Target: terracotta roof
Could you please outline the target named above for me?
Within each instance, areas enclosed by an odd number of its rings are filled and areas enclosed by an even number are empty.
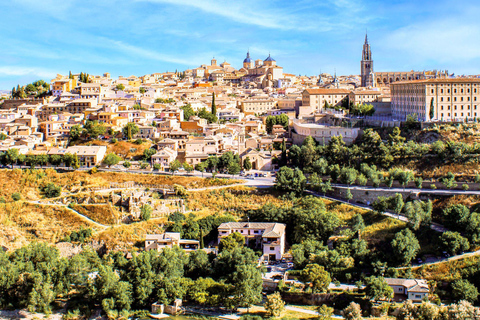
[[[304,91],[306,91],[310,94],[316,95],[321,94],[347,94],[351,92],[350,90],[340,89],[307,89]]]
[[[425,83],[425,84],[430,83],[472,83],[470,82],[480,83],[480,78],[439,78],[435,79],[415,80],[394,82],[389,85],[406,84],[408,84]]]

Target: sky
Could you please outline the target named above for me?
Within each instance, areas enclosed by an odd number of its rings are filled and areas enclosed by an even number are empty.
[[[139,76],[150,73],[190,69],[210,62],[213,56],[220,62],[226,61],[239,69],[248,49],[253,59],[264,59],[270,54],[288,74],[315,75],[321,72],[343,75],[359,74],[362,47],[367,29],[376,71],[445,70],[457,74],[480,74],[480,1],[476,0],[415,0],[409,1],[321,0],[280,1],[270,0],[67,0],[9,0],[0,2],[0,89],[10,89],[18,84],[24,85],[38,79],[51,80],[57,74],[79,73],[100,74],[110,72],[113,77],[134,75]]]

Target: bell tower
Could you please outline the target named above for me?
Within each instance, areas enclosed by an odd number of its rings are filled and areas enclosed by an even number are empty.
[[[370,46],[368,42],[368,37],[366,33],[365,38],[365,42],[363,46],[362,58],[361,63],[361,86],[364,87],[373,87],[374,85],[373,62]]]

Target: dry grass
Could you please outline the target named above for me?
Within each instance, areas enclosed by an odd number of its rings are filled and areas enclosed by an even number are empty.
[[[441,263],[419,267],[412,268],[413,274],[417,277],[429,280],[444,281],[452,281],[462,279],[462,271],[470,267],[474,267],[476,268],[480,261],[480,256],[474,256],[472,257],[467,257],[463,259],[447,261]]]
[[[406,227],[406,223],[383,215],[377,214],[369,210],[359,208],[342,203],[325,199],[321,199],[325,202],[327,210],[334,213],[342,220],[344,225],[347,225],[354,215],[361,214],[365,222],[366,226],[362,233],[362,237],[368,241],[371,246],[387,239],[392,239],[396,233]]]
[[[106,229],[97,233],[93,237],[94,239],[100,241],[104,241],[109,248],[120,250],[125,249],[129,250],[135,246],[143,248],[146,234],[156,234],[164,232],[163,226],[166,221],[166,218],[159,218],[157,219],[151,219],[148,221],[144,221],[128,225],[122,225]]]
[[[20,202],[0,204],[0,244],[12,249],[18,248],[26,244],[31,241],[45,241],[51,243],[55,243],[73,231],[77,231],[81,227],[94,229],[95,225],[79,217],[64,207],[37,205]]]
[[[195,177],[171,176],[144,174],[119,173],[105,172],[99,172],[92,174],[82,171],[60,173],[52,169],[46,169],[24,170],[16,169],[12,170],[6,169],[0,171],[0,198],[3,196],[7,201],[11,201],[11,195],[16,192],[20,192],[25,200],[37,200],[43,197],[37,187],[50,182],[62,186],[63,190],[72,192],[85,191],[95,187],[104,186],[108,186],[112,183],[120,183],[133,181],[141,185],[170,185],[178,184],[188,188],[201,188],[205,187],[226,185],[239,183],[241,180],[221,179],[207,179]]]
[[[109,204],[105,204],[85,205],[73,205],[73,209],[81,214],[86,216],[95,221],[99,223],[107,225],[111,225],[115,224],[119,221],[120,217],[117,211],[113,210],[113,209]]]
[[[257,209],[268,203],[271,203],[278,206],[291,206],[291,202],[279,199],[278,196],[271,191],[242,186],[238,186],[227,189],[209,190],[204,191],[190,192],[187,202],[188,208],[191,210],[201,210],[199,213],[204,215],[216,213],[222,213],[227,212],[233,214],[243,214],[245,211]]]

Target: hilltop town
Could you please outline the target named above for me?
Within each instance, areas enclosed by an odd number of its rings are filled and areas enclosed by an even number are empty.
[[[367,318],[390,319],[479,319],[478,299],[480,283],[480,181],[479,158],[480,78],[451,75],[447,70],[374,72],[371,46],[366,35],[361,55],[360,74],[345,76],[323,73],[311,76],[287,74],[271,55],[255,60],[248,51],[239,69],[215,59],[194,69],[127,77],[73,72],[15,87],[1,96],[0,109],[0,254],[0,318],[34,317],[33,312],[70,319],[96,318],[165,317],[182,313],[245,320],[268,318],[297,319]]]

